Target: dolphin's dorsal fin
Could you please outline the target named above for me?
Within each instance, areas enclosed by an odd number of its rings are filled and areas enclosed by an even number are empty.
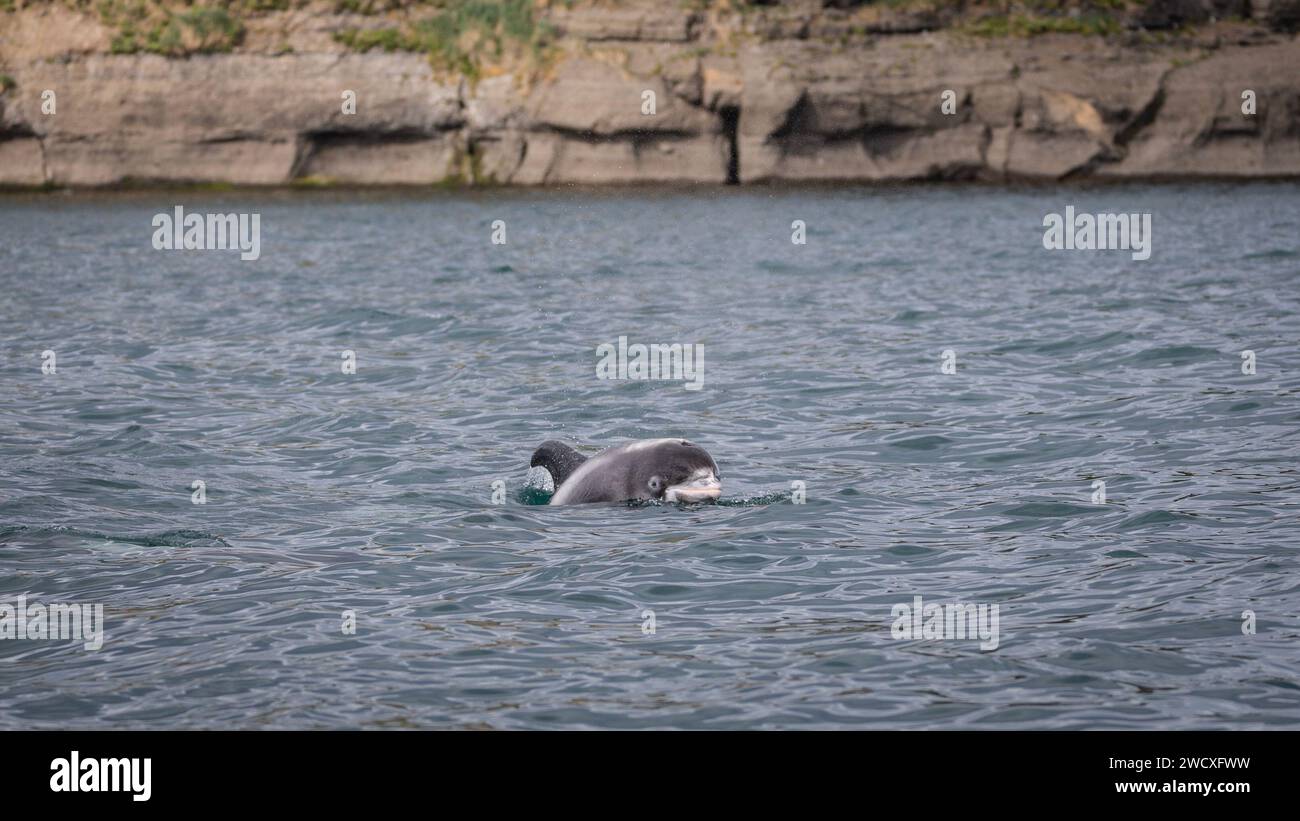
[[[533,452],[530,467],[543,467],[550,473],[556,490],[588,459],[568,445],[557,440],[547,440]]]

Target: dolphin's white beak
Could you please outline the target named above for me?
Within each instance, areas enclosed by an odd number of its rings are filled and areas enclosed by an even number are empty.
[[[665,490],[664,499],[668,502],[696,503],[717,500],[721,492],[721,483],[711,470],[699,471],[687,481],[669,487]]]

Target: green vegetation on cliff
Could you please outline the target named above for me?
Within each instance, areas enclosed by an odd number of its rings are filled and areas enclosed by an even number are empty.
[[[410,51],[426,53],[435,67],[458,72],[472,78],[479,76],[483,63],[537,56],[551,37],[550,27],[537,21],[534,0],[467,0],[446,3],[432,15],[398,27],[370,28],[349,28],[334,34],[336,40],[352,49],[363,52],[376,48],[392,51]],[[364,0],[342,0],[346,2],[364,2]]]
[[[335,40],[358,52],[374,49],[427,53],[434,66],[476,77],[485,63],[499,63],[537,56],[551,36],[550,26],[541,21],[537,0],[330,0],[322,10],[326,13],[389,17],[392,23],[378,27],[347,27],[334,32]],[[310,0],[0,0],[0,13],[23,7],[57,3],[96,16],[113,31],[111,49],[113,53],[154,53],[172,57],[234,51],[244,39],[248,17],[310,6]]]
[[[156,6],[143,0],[99,0],[98,9],[102,21],[118,30],[110,46],[113,53],[149,52],[173,57],[196,53],[230,52],[239,44],[244,34],[244,24],[225,9],[218,6],[198,6],[176,11]]]
[[[1116,12],[1102,9],[1071,15],[1054,14],[1040,10],[987,15],[959,25],[959,29],[972,35],[992,37],[1025,37],[1053,33],[1069,33],[1091,35],[1109,35],[1121,33],[1125,28],[1124,19]]]
[[[651,15],[694,14],[709,18],[695,28],[701,48],[712,50],[732,33],[778,31],[777,37],[789,36],[790,26],[768,26],[774,21],[806,20],[811,7],[843,45],[870,35],[948,29],[980,37],[1027,37],[1058,33],[1105,36],[1149,28],[1172,29],[1203,23],[1214,17],[1250,17],[1251,0],[821,0],[810,5],[765,0],[581,0],[0,0],[0,14],[54,3],[97,16],[110,30],[113,53],[155,53],[170,57],[234,51],[243,45],[250,18],[292,10],[332,17],[325,27],[337,42],[354,51],[406,51],[427,54],[432,66],[474,78],[492,70],[535,66],[556,36],[547,20],[562,10],[596,16],[619,9],[638,8]]]

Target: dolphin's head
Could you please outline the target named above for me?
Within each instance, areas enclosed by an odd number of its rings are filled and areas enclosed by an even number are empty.
[[[670,502],[694,503],[717,500],[721,491],[720,472],[713,458],[701,447],[683,439],[663,439],[631,445],[635,449],[644,450],[635,461],[635,482],[647,497]]]

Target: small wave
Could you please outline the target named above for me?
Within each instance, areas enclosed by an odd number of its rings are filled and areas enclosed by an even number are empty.
[[[1199,523],[1199,519],[1195,514],[1168,510],[1154,510],[1130,516],[1121,521],[1113,529],[1119,531],[1139,530],[1146,527],[1153,526]]]
[[[1126,358],[1122,362],[1135,365],[1178,365],[1201,361],[1210,361],[1222,355],[1217,350],[1193,345],[1167,345],[1142,351]]]
[[[1242,259],[1278,259],[1291,258],[1300,256],[1300,251],[1285,249],[1272,249],[1265,251],[1245,254]]]
[[[6,541],[11,537],[20,534],[35,535],[60,534],[79,538],[128,543],[149,547],[187,547],[203,542],[215,543],[227,547],[231,546],[221,536],[203,531],[188,529],[180,529],[143,534],[112,534],[61,526],[28,526],[20,525],[0,528],[0,542]]]
[[[930,311],[909,308],[895,313],[890,319],[890,321],[897,322],[916,322],[927,319],[933,318],[936,314]]]
[[[1102,512],[1100,506],[1057,502],[1027,502],[1004,510],[1003,514],[1010,517],[1023,518],[1063,518],[1084,515],[1090,515]]]
[[[924,435],[888,442],[889,446],[897,448],[912,450],[933,450],[951,443],[952,439],[939,435]]]
[[[719,499],[716,504],[722,507],[756,507],[792,501],[792,493],[783,491],[747,498],[727,498]]]

